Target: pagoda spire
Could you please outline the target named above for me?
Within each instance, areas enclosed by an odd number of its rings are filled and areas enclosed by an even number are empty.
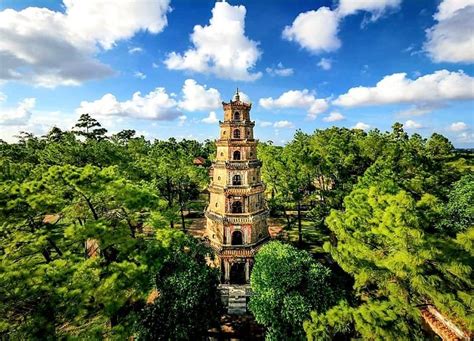
[[[237,86],[236,92],[233,98],[233,101],[236,102],[240,101],[240,96],[238,87]]]

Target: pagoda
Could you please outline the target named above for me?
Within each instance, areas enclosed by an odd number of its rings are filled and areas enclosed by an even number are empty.
[[[241,100],[238,89],[230,103],[223,102],[224,120],[219,122],[220,128],[220,138],[216,140],[217,154],[211,169],[211,182],[209,186],[210,199],[206,214],[207,221],[206,232],[209,241],[217,256],[214,265],[221,267],[221,285],[235,287],[248,285],[254,260],[254,256],[261,244],[269,238],[267,222],[268,210],[265,200],[264,193],[265,188],[261,178],[261,162],[257,158],[257,142],[254,138],[253,130],[255,123],[250,120],[251,104]]]

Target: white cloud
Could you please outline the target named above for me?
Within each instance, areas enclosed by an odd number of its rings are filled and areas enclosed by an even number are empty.
[[[4,109],[0,108],[0,125],[8,126],[13,125],[23,125],[27,124],[31,116],[31,111],[35,106],[36,102],[36,98],[26,98],[19,102],[17,108],[8,108]]]
[[[333,112],[332,112],[327,116],[323,118],[323,121],[328,122],[334,122],[343,120],[346,118],[340,113],[335,111]]]
[[[182,115],[178,117],[178,126],[183,126],[187,119],[187,116],[186,115]]]
[[[384,104],[405,103],[421,103],[432,102],[434,103],[449,100],[465,100],[474,98],[474,78],[467,75],[462,71],[454,72],[450,72],[446,70],[440,70],[433,73],[418,78],[414,80],[408,79],[406,73],[397,73],[386,76],[373,87],[360,87],[351,88],[347,93],[340,95],[337,99],[333,101],[333,104],[346,107],[378,105]]]
[[[193,79],[187,79],[184,83],[182,91],[183,91],[183,100],[179,104],[180,108],[185,109],[183,110],[194,112],[192,111],[208,110],[217,109],[220,105],[222,101],[220,95],[219,91],[213,88],[207,89],[205,85],[204,86],[199,84]]]
[[[112,69],[95,58],[100,49],[111,49],[117,41],[130,38],[139,30],[147,30],[152,33],[159,33],[167,25],[166,15],[169,9],[169,0],[116,2],[105,0],[90,1],[72,0],[64,0],[65,13],[53,11],[45,8],[29,7],[20,11],[6,9],[0,12],[0,65],[0,79],[9,81],[14,80],[28,82],[37,86],[50,87],[61,85],[77,85],[89,79],[99,79],[113,74]]]
[[[274,123],[273,126],[276,128],[294,128],[294,124],[291,122],[286,120],[282,120]]]
[[[330,70],[332,66],[332,60],[327,58],[321,58],[317,65],[324,70]]]
[[[410,129],[419,129],[423,127],[421,124],[415,121],[411,120],[407,120],[404,125],[405,128]]]
[[[145,76],[147,75],[141,72],[137,71],[134,73],[134,77],[142,80],[146,79],[147,76]]]
[[[367,124],[362,122],[358,122],[357,124],[352,127],[352,129],[357,129],[366,130],[370,128],[370,125]]]
[[[7,97],[7,95],[2,92],[0,92],[0,104],[6,101]]]
[[[424,115],[431,112],[436,109],[437,109],[443,106],[440,104],[432,103],[426,104],[428,103],[423,103],[419,104],[413,105],[412,106],[397,113],[397,115],[402,116],[419,116]]]
[[[251,104],[252,103],[250,97],[245,93],[239,90],[240,101],[241,100],[243,102]]]
[[[434,26],[426,30],[427,38],[424,48],[433,61],[438,62],[469,63],[474,62],[474,22],[472,19],[474,16],[474,0],[445,0],[440,3],[437,13],[433,16],[437,22]]]
[[[212,12],[212,17],[207,26],[196,25],[191,36],[191,41],[194,46],[182,54],[174,52],[170,53],[165,61],[166,66],[170,69],[179,70],[188,70],[208,74],[213,74],[220,78],[245,81],[252,81],[261,77],[261,73],[251,73],[251,70],[255,65],[261,54],[257,42],[251,40],[245,36],[245,23],[246,9],[243,5],[237,6],[233,6],[225,2],[216,2]]]
[[[261,127],[269,127],[273,125],[273,123],[268,121],[262,121],[258,122],[258,125]]]
[[[140,47],[132,47],[134,48],[129,48],[128,51],[129,54],[138,54],[143,52],[143,49]]]
[[[466,123],[459,121],[460,122],[455,122],[450,125],[449,130],[455,132],[461,132],[469,129],[468,125]]]
[[[348,0],[340,0],[339,2],[338,11],[339,15],[344,16],[354,14],[359,11],[364,11],[372,13],[372,20],[376,20],[385,12],[390,9],[395,9],[399,7],[401,0],[364,0],[360,1]]]
[[[119,102],[114,95],[109,93],[97,100],[92,102],[82,101],[80,107],[75,110],[77,114],[89,113],[94,116],[101,116],[105,117],[116,116],[125,116],[145,119],[162,120],[172,120],[182,115],[177,106],[177,101],[167,94],[165,89],[159,87],[142,97],[141,92],[135,92],[130,100]]]
[[[266,70],[267,73],[272,76],[278,76],[285,77],[293,75],[294,71],[292,68],[285,68],[281,62],[276,66],[278,67],[274,68],[267,67]]]
[[[308,113],[308,117],[313,120],[317,115],[327,110],[328,104],[325,99],[317,99],[314,93],[306,89],[302,90],[290,90],[284,93],[274,100],[272,97],[264,98],[259,99],[259,105],[266,109],[285,108],[297,108],[306,109]]]
[[[331,11],[328,7],[322,7],[317,10],[301,13],[296,17],[291,26],[286,26],[283,31],[282,35],[285,40],[297,42],[301,47],[306,49],[313,53],[330,52],[337,50],[341,45],[341,43],[337,36],[338,31],[339,19],[335,11]]]
[[[202,120],[203,123],[210,124],[215,124],[219,122],[219,121],[217,117],[215,112],[213,111],[212,110],[209,114],[209,116],[203,119]]]
[[[159,68],[159,65],[157,63],[153,62],[152,65],[152,66],[154,69]]]
[[[467,143],[471,144],[474,143],[474,132],[463,132],[457,136],[456,139],[459,142],[463,143]]]
[[[334,11],[327,7],[321,7],[316,10],[300,13],[295,19],[291,25],[285,27],[282,33],[283,40],[294,41],[302,47],[313,53],[332,52],[336,50],[341,46],[341,42],[338,37],[339,26],[344,17],[355,13],[359,11],[365,11],[372,14],[371,21],[375,21],[384,13],[389,9],[397,8],[402,0],[365,0],[361,1],[349,0],[340,0],[337,8]]]

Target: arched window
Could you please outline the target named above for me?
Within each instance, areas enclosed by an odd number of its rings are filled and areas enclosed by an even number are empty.
[[[241,201],[236,201],[232,203],[232,213],[242,213],[242,205]]]
[[[238,120],[236,121],[240,120],[240,113],[239,112],[235,112],[234,115],[234,120]]]
[[[240,151],[234,151],[233,156],[233,160],[240,160],[241,156]]]
[[[243,237],[241,231],[235,231],[232,233],[231,244],[232,245],[242,245],[243,243]]]
[[[241,138],[240,137],[240,131],[239,129],[235,129],[233,132],[233,137],[237,139]]]
[[[242,184],[241,180],[241,176],[239,175],[234,175],[232,179],[232,184],[235,185],[240,185]]]

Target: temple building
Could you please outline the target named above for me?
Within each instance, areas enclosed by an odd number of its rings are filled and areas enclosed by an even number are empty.
[[[238,89],[232,100],[228,103],[223,102],[224,121],[220,121],[220,137],[216,142],[217,154],[211,169],[211,182],[209,186],[210,199],[206,214],[207,222],[206,233],[210,243],[217,255],[216,264],[221,270],[221,284],[235,286],[248,284],[250,280],[250,274],[254,260],[254,256],[261,244],[269,238],[267,223],[268,211],[264,195],[265,188],[260,175],[261,162],[257,158],[257,142],[254,138],[253,129],[256,123],[251,121],[250,116],[251,104],[241,101]]]

